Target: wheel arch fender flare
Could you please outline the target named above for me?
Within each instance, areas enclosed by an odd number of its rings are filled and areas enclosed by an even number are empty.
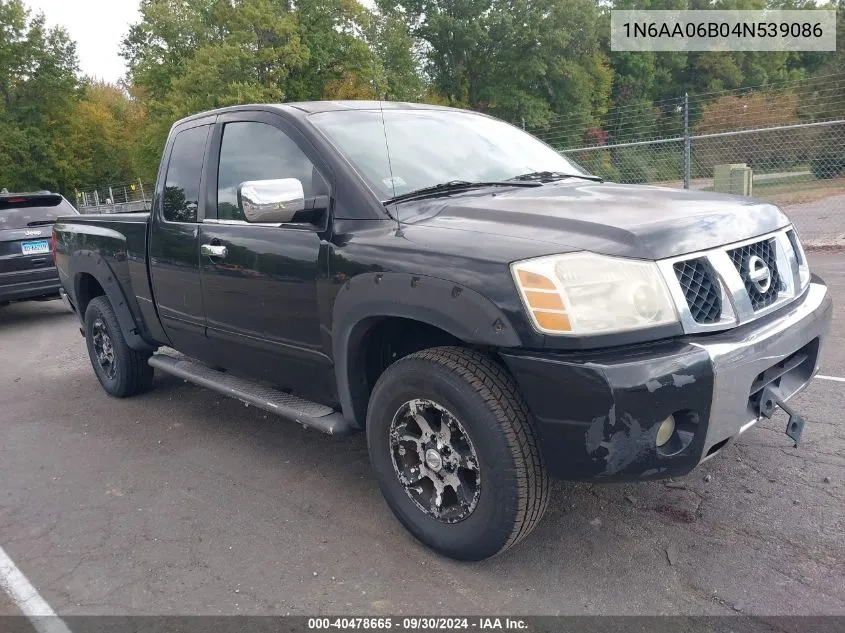
[[[118,280],[118,275],[107,260],[106,256],[91,250],[76,250],[73,255],[73,271],[74,296],[78,305],[82,280],[84,275],[91,275],[100,285],[114,310],[127,344],[131,349],[138,351],[154,351],[158,346],[142,334],[146,329],[139,323],[131,310],[123,288]],[[80,308],[79,313],[80,320],[84,326],[85,317]],[[121,275],[125,283],[129,283],[129,275]]]
[[[382,273],[364,273],[346,281],[334,300],[332,328],[332,348],[339,399],[344,416],[357,428],[363,429],[365,425],[368,386],[363,372],[355,372],[361,365],[366,351],[362,346],[365,336],[381,319],[393,317],[406,318],[439,328],[467,344],[495,347],[518,347],[521,343],[520,338],[503,311],[481,294],[458,283],[430,276],[386,272]]]

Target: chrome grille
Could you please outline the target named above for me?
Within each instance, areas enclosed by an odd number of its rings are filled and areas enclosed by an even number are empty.
[[[720,320],[722,308],[721,303],[721,292],[718,279],[712,267],[704,257],[695,259],[678,262],[674,264],[675,273],[680,284],[692,317],[698,323],[715,323]]]
[[[776,301],[782,286],[778,271],[775,240],[772,238],[745,245],[741,247],[727,251],[743,282],[754,311],[764,309]],[[754,258],[758,258],[764,262],[769,272],[768,286],[763,291],[751,277],[750,263]]]
[[[662,260],[657,262],[677,310],[681,326],[686,333],[720,331],[753,321],[772,312],[789,303],[805,290],[810,280],[810,275],[793,227],[789,226],[767,235],[707,250]]]

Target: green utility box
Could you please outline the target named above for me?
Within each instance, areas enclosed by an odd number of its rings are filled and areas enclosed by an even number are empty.
[[[740,164],[728,164],[716,165],[714,168],[714,191],[718,192],[744,196],[752,196],[753,175],[752,170],[747,164],[742,163]]]

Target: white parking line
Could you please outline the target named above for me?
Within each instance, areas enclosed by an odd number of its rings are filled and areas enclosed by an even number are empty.
[[[821,375],[816,375],[815,377],[819,379],[832,381],[839,382],[845,382],[845,378],[831,376]]]
[[[71,633],[70,629],[41,596],[0,546],[0,588],[8,594],[18,608],[30,621],[38,633]]]

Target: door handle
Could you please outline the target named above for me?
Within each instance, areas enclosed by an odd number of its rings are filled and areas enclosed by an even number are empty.
[[[210,257],[215,258],[225,258],[227,255],[227,247],[222,245],[207,244],[203,244],[201,247],[201,255]]]

